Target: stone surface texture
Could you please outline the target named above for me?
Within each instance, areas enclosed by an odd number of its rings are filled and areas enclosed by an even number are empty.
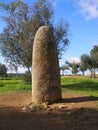
[[[52,103],[60,100],[61,99],[61,95],[60,78],[60,73],[58,60],[56,44],[54,40],[54,39],[51,27],[43,26],[39,28],[36,34],[33,47],[32,70],[32,101],[35,102],[39,103],[43,102],[47,102]]]

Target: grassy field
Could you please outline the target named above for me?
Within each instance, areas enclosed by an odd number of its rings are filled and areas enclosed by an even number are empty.
[[[25,83],[22,78],[18,78],[12,77],[14,78],[5,77],[7,78],[3,77],[0,77],[0,93],[6,92],[17,91],[26,91],[31,90],[31,85]]]
[[[68,92],[79,93],[86,94],[92,96],[97,96],[98,98],[98,79],[90,79],[89,77],[85,77],[79,76],[77,77],[68,76],[64,77],[61,77],[61,83],[62,89],[64,92],[68,91],[66,92],[70,91]],[[15,91],[27,91],[31,90],[31,85],[27,84],[20,78],[8,78],[10,77],[5,78],[1,77],[0,80],[0,93]]]
[[[97,96],[98,98],[98,79],[92,79],[88,77],[78,76],[79,77],[69,76],[67,77],[61,77],[62,90],[66,92],[67,91],[74,92],[75,93],[79,93],[86,94],[92,96]]]

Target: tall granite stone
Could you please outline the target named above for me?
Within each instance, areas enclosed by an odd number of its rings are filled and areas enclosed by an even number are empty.
[[[32,101],[38,103],[48,102],[51,103],[58,101],[61,99],[61,95],[60,78],[60,73],[58,60],[56,44],[54,40],[53,34],[51,28],[46,26],[43,26],[39,28],[36,34],[33,47],[33,51],[32,66]]]

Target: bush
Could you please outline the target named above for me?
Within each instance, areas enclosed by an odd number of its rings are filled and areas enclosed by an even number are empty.
[[[4,64],[0,64],[0,76],[5,76],[3,77],[7,76],[7,69],[5,65]]]
[[[26,72],[24,75],[24,82],[27,83],[31,84],[31,73],[27,71]]]

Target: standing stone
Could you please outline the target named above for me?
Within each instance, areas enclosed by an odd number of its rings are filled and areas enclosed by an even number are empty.
[[[52,30],[49,28],[51,27],[43,26],[39,28],[36,34],[33,47],[33,52],[32,69],[32,101],[37,103],[41,103],[45,102],[52,103],[60,100],[61,99],[61,95],[60,78],[60,73],[58,59],[56,46],[53,35]]]

